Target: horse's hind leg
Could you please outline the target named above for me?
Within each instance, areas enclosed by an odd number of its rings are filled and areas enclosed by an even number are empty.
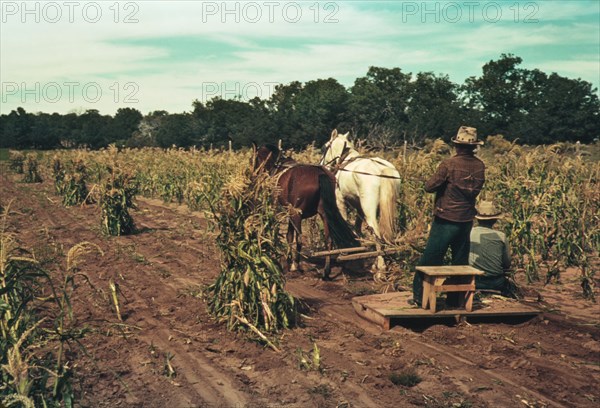
[[[357,234],[361,234],[363,221],[363,217],[359,212],[356,216],[354,226],[354,228]]]
[[[343,219],[347,221],[348,220],[347,207],[345,199],[339,189],[336,189],[335,193],[336,199],[336,204],[341,215]],[[324,218],[323,215],[322,218]]]
[[[322,220],[323,226],[324,235],[326,247],[327,251],[332,249],[332,241],[330,238],[330,233],[329,226],[323,211],[322,210],[319,214]],[[330,280],[331,264],[331,256],[325,256],[325,262],[323,274],[323,280]]]
[[[375,236],[375,244],[377,252],[382,250],[381,241],[381,237],[377,217],[377,211],[378,209],[376,200],[372,201],[366,201],[366,197],[361,200],[361,203],[366,202],[362,206],[365,216],[365,220],[367,224],[374,234]],[[372,267],[373,272],[383,271],[386,270],[385,260],[382,256],[378,256],[375,262]]]
[[[380,234],[378,222],[377,218],[378,214],[378,206],[377,195],[374,194],[370,195],[361,195],[361,200],[360,200],[362,212],[364,215],[364,220],[369,228],[376,238],[376,239],[380,239]]]
[[[290,247],[293,253],[290,254],[291,258],[291,263],[288,257],[288,263],[290,267],[290,271],[295,271],[299,269],[300,255],[302,245],[301,230],[301,214],[294,214],[290,216],[287,234],[287,240]],[[296,247],[294,252],[293,248],[293,243],[295,237],[296,243]]]

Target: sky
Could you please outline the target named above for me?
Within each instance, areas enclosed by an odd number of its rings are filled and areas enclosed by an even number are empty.
[[[522,67],[589,81],[597,89],[600,85],[600,1],[321,1],[317,0],[303,1],[175,1],[159,0],[137,1],[0,1],[0,59],[1,113],[6,114],[20,106],[29,112],[66,113],[97,109],[100,113],[114,115],[118,108],[136,108],[144,114],[157,110],[179,113],[192,111],[193,100],[207,101],[215,97],[250,99],[256,96],[267,99],[277,84],[333,78],[348,88],[372,66],[402,69],[406,73],[430,72],[449,76],[451,81],[461,85],[469,76],[480,76],[485,63],[510,53],[523,58]]]

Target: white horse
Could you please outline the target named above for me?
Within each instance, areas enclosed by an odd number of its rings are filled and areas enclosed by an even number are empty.
[[[396,221],[397,211],[396,202],[401,181],[399,173],[390,162],[376,157],[364,157],[355,149],[353,144],[348,138],[348,134],[338,134],[337,129],[332,132],[330,139],[323,148],[323,154],[320,164],[332,167],[337,179],[336,196],[337,204],[343,217],[347,220],[347,205],[356,209],[358,213],[356,220],[356,230],[360,232],[363,219],[379,241],[392,242],[396,236]],[[376,266],[380,270],[385,269],[385,263],[382,256],[378,256]],[[381,249],[378,242],[377,250]]]

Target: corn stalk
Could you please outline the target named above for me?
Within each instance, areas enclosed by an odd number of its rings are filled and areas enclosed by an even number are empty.
[[[285,291],[285,282],[280,261],[285,258],[288,248],[279,231],[281,223],[287,221],[287,213],[274,202],[274,182],[265,174],[253,174],[247,171],[231,181],[225,188],[222,201],[215,207],[211,207],[211,212],[220,232],[216,241],[221,253],[221,272],[214,283],[207,289],[209,310],[220,321],[226,322],[230,330],[247,328],[267,333],[274,333],[293,324],[296,317],[296,303],[294,298]]]

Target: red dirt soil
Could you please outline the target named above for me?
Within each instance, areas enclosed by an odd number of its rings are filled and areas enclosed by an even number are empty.
[[[360,290],[372,290],[370,274],[340,274],[340,267],[334,268],[334,282],[323,282],[314,266],[303,264],[305,272],[288,276],[288,290],[308,306],[301,327],[286,331],[279,339],[281,354],[229,331],[209,316],[201,288],[213,282],[220,269],[218,251],[204,215],[153,200],[138,199],[139,209],[132,213],[139,232],[132,236],[106,237],[100,233],[98,208],[94,205],[64,208],[49,183],[23,184],[13,175],[0,175],[0,200],[4,205],[13,198],[9,220],[10,230],[17,233],[20,243],[34,250],[38,259],[51,258],[58,248],[65,254],[72,245],[85,241],[97,244],[105,255],[89,254],[79,267],[90,279],[94,289],[81,280],[73,296],[73,307],[79,323],[94,329],[83,339],[89,358],[75,345],[71,352],[77,357],[75,385],[78,407],[348,407],[596,407],[600,400],[600,306],[583,299],[576,270],[563,271],[562,283],[527,288],[541,294],[543,317],[519,323],[432,324],[410,329],[398,326],[387,332],[357,316],[350,301]],[[315,342],[320,350],[321,371],[300,369],[300,354],[308,355]],[[109,299],[109,280],[118,284],[123,323],[119,322]],[[390,378],[401,373],[414,373],[423,380],[414,386],[395,385]],[[175,372],[169,377],[167,360]]]

